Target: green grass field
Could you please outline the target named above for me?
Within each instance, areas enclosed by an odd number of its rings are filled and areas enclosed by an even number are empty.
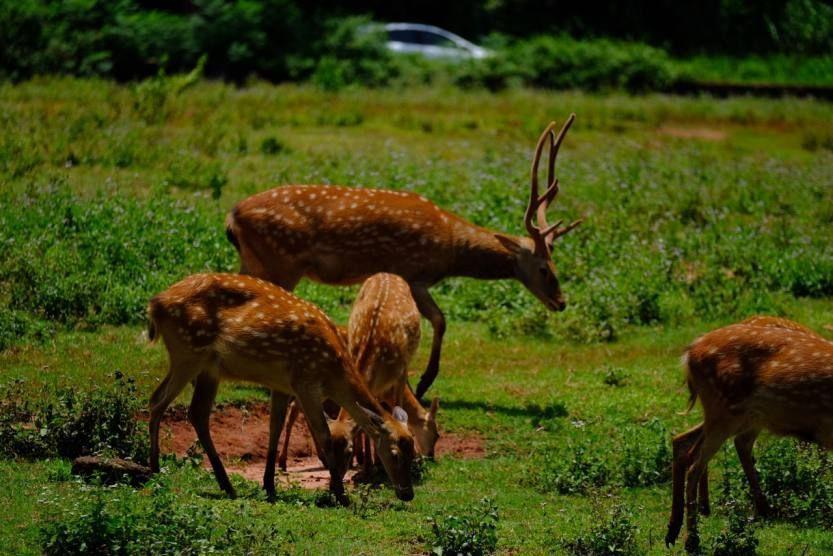
[[[561,241],[554,254],[570,307],[562,314],[549,314],[518,284],[454,279],[437,286],[437,300],[450,317],[441,373],[430,394],[441,397],[440,426],[446,432],[477,434],[485,440],[487,458],[467,460],[443,457],[429,466],[412,503],[400,503],[387,488],[354,494],[352,508],[317,507],[311,494],[289,491],[276,503],[267,503],[255,484],[240,482],[241,500],[224,500],[211,474],[170,460],[161,480],[142,490],[90,485],[69,477],[65,459],[0,458],[0,479],[8,494],[0,512],[0,550],[10,554],[39,554],[55,524],[70,523],[97,503],[132,536],[142,536],[149,515],[172,514],[180,535],[211,537],[223,523],[224,537],[214,543],[227,553],[425,553],[434,550],[431,516],[466,515],[485,496],[498,506],[498,553],[566,553],[568,542],[586,533],[614,507],[624,507],[635,530],[631,553],[682,553],[681,542],[669,552],[663,542],[670,503],[668,438],[699,420],[699,409],[682,415],[687,399],[678,358],[691,339],[714,327],[760,312],[788,315],[833,338],[833,105],[813,101],[611,96],[517,90],[494,95],[446,90],[348,90],[333,95],[308,87],[253,84],[240,88],[202,81],[179,92],[172,78],[130,87],[92,80],[44,79],[0,88],[0,382],[7,388],[20,378],[25,396],[41,401],[57,388],[84,390],[108,387],[116,370],[135,380],[142,406],[166,370],[164,349],[145,343],[143,310],[150,296],[193,271],[236,269],[236,255],[224,238],[223,215],[235,202],[255,192],[283,183],[327,183],[414,190],[480,224],[520,234],[533,143],[548,121],[578,114],[558,160],[563,192],[550,220],[586,215],[587,223]],[[756,524],[759,554],[825,554],[833,551],[833,479],[829,456],[766,437],[758,445],[765,485],[786,485],[782,516]],[[747,502],[736,456],[727,448],[712,465],[713,516],[701,519],[704,545],[710,547],[726,528],[731,497]],[[323,306],[337,321],[345,319],[356,290],[304,283],[297,292]],[[265,397],[257,388],[221,386],[220,402],[243,403]],[[414,373],[426,364],[428,327]],[[815,482],[802,480],[808,469],[821,469]]]

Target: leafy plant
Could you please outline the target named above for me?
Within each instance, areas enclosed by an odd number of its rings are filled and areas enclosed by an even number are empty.
[[[475,506],[467,508],[455,513],[430,518],[434,539],[432,543],[432,553],[441,556],[454,556],[458,555],[475,556],[481,556],[491,554],[497,549],[497,526],[499,518],[497,507],[490,499],[484,498]]]

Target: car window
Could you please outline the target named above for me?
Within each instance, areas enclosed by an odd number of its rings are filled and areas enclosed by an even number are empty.
[[[414,43],[416,40],[416,36],[415,31],[407,30],[392,30],[388,32],[388,40],[392,41],[408,43]]]
[[[457,46],[453,41],[444,36],[434,33],[426,31],[421,31],[418,38],[420,44],[452,48]]]

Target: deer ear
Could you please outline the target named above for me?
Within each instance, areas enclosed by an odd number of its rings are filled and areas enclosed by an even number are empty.
[[[436,417],[439,405],[439,398],[435,397],[432,401],[429,411],[429,416],[431,419],[435,419]]]
[[[407,424],[408,420],[408,416],[404,409],[399,406],[395,406],[393,409],[392,414],[395,419],[401,423]]]
[[[520,253],[522,249],[521,245],[516,238],[515,238],[501,234],[495,234],[495,238],[508,250],[514,254]]]
[[[366,414],[369,418],[372,426],[377,427],[381,427],[384,423],[384,419],[380,415],[373,411],[361,405],[359,406]]]

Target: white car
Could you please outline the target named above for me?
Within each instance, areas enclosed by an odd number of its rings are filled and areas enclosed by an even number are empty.
[[[418,54],[430,59],[483,59],[493,54],[489,50],[474,44],[455,34],[435,26],[415,23],[389,23],[382,25],[388,37],[387,45],[388,49],[397,53]]]

